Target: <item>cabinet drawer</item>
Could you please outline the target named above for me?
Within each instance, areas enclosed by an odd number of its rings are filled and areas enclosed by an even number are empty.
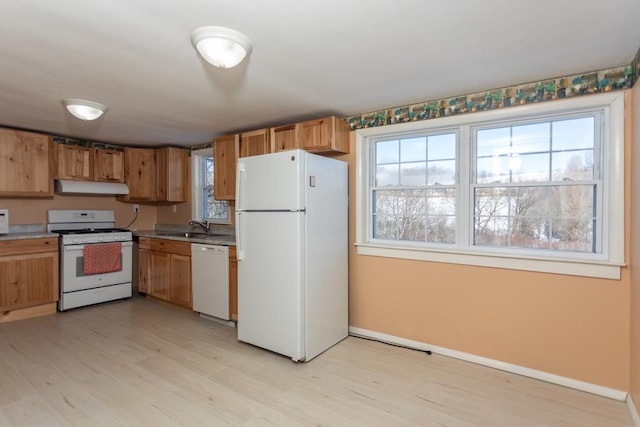
[[[153,251],[166,252],[174,254],[178,254],[182,255],[191,256],[191,243],[189,242],[179,241],[166,239],[150,238],[150,244],[149,248]]]
[[[139,249],[151,249],[151,242],[152,238],[146,237],[139,237],[138,240],[138,245]]]
[[[0,242],[0,256],[23,254],[41,253],[48,252],[57,252],[58,248],[58,239],[52,237],[50,238],[22,239],[10,240]]]

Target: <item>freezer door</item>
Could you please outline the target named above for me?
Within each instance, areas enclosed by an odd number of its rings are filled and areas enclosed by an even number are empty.
[[[303,212],[237,212],[236,217],[239,233],[236,237],[238,260],[238,339],[290,357],[296,361],[305,359],[304,342],[304,310],[303,299],[304,257],[303,252],[304,244],[303,233],[305,216]]]
[[[300,149],[278,153],[247,157],[239,159],[237,165],[236,196],[236,210],[295,210],[304,209],[304,199],[303,195],[304,185],[304,157],[306,153]]]

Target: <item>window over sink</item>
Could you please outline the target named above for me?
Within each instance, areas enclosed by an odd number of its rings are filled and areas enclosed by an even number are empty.
[[[196,150],[191,153],[192,158],[193,188],[193,215],[196,220],[206,220],[213,223],[229,224],[230,220],[228,202],[216,200],[214,193],[214,172],[213,149]]]

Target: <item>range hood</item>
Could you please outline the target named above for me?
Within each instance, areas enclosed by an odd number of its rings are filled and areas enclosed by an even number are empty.
[[[128,194],[129,190],[127,184],[123,183],[107,182],[81,181],[60,179],[54,181],[54,191],[58,194],[75,194],[98,195],[121,195]]]

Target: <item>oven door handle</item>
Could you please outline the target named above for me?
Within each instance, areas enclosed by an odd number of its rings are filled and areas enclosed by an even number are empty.
[[[63,246],[64,250],[67,251],[73,251],[82,250],[86,245],[95,244],[100,244],[117,243],[121,243],[123,247],[126,247],[133,246],[133,242],[131,241],[127,241],[123,242],[99,242],[83,244],[75,245],[67,245]]]

